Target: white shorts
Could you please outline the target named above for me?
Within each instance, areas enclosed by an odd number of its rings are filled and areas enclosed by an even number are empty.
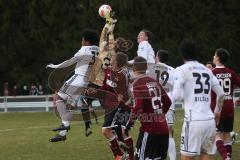
[[[59,91],[58,94],[62,99],[67,101],[72,104],[77,102],[79,98],[80,94],[78,93],[80,88],[83,87],[87,87],[88,83],[87,78],[85,76],[74,74],[73,76],[66,81]]]
[[[173,125],[174,123],[174,111],[170,109],[169,109],[165,116],[166,118],[166,122],[167,120],[168,125]]]
[[[194,156],[199,155],[202,153],[204,153],[210,155],[214,155],[216,151],[214,145],[215,147],[215,136],[216,132],[215,125],[215,120],[213,119],[209,120],[201,121],[184,121],[182,129],[181,138],[181,154],[188,156]]]

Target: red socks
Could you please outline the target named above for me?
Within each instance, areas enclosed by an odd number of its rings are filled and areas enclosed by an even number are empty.
[[[112,151],[114,156],[118,156],[116,155],[122,156],[123,154],[119,147],[118,141],[117,141],[116,137],[108,142],[110,142],[110,147]]]
[[[129,160],[134,160],[134,154],[133,143],[133,139],[130,137],[129,137],[125,139],[125,144],[126,144],[128,148]]]
[[[225,148],[227,152],[227,154],[231,159],[232,153],[232,145],[228,144],[229,145],[225,145]]]
[[[225,160],[227,157],[227,151],[222,140],[217,140],[216,143],[217,149],[223,160]]]

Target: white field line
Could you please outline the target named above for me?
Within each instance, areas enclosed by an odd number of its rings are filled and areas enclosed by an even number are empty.
[[[25,130],[34,129],[50,128],[51,128],[59,126],[58,125],[57,123],[56,125],[42,126],[33,126],[22,128],[12,128],[4,129],[0,129],[0,132],[4,132],[17,131]],[[71,125],[76,125],[82,122],[77,122],[79,123],[71,123]]]
[[[53,126],[32,126],[32,127],[18,128],[13,128],[5,129],[1,129],[0,132],[6,132],[13,131],[22,130],[35,129],[48,128],[55,127]]]

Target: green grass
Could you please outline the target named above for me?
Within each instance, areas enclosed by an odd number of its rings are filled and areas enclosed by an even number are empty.
[[[89,137],[85,137],[83,124],[79,122],[73,122],[71,129],[65,142],[53,143],[49,143],[48,139],[54,135],[55,133],[50,130],[59,124],[59,120],[51,113],[2,113],[0,116],[0,160],[70,160],[112,160],[113,158],[109,148],[106,141],[101,134],[101,124],[93,124],[92,127],[94,133]],[[176,113],[176,122],[174,126],[175,130],[175,137],[177,145],[177,151],[179,152],[180,133],[181,131],[183,112],[179,110]],[[240,155],[240,143],[238,143],[233,145],[233,160],[239,159]],[[236,108],[235,113],[235,130],[240,130],[240,108]],[[136,125],[131,134],[133,135],[135,143],[137,137],[138,129],[139,125]],[[217,155],[216,160],[220,159]]]

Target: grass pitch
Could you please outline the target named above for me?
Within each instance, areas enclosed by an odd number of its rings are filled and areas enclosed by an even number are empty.
[[[100,124],[95,124],[93,119],[93,126],[92,124],[93,134],[89,137],[85,137],[84,132],[84,125],[80,122],[73,122],[70,132],[68,132],[67,140],[64,142],[52,143],[48,142],[49,138],[56,134],[50,129],[59,125],[59,120],[50,112],[48,113],[0,113],[0,160],[113,160],[113,157],[105,139],[101,134],[101,127],[103,119],[100,119]],[[174,135],[177,147],[177,152],[179,152],[179,146],[181,129],[183,118],[183,110],[177,110],[176,113],[175,133]],[[240,142],[233,144],[233,160],[240,160]],[[240,132],[240,108],[235,108],[235,125],[234,130]],[[139,124],[136,124],[134,129],[131,132],[134,138],[134,144],[136,141]],[[214,158],[220,160],[219,155]],[[238,141],[240,141],[240,137],[238,137]],[[178,154],[178,159],[180,159]]]

